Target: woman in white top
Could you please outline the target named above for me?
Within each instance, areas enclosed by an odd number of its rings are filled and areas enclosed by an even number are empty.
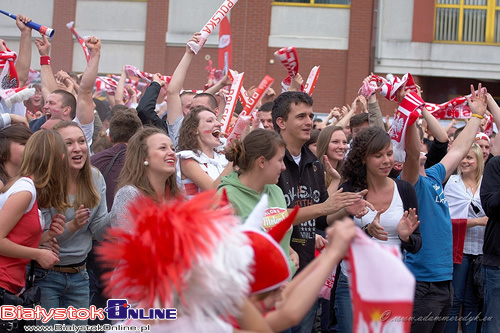
[[[228,175],[232,170],[232,162],[228,162],[224,154],[219,153],[215,150],[221,144],[220,139],[220,135],[221,125],[214,113],[204,106],[199,106],[192,109],[185,117],[180,131],[178,147],[179,151],[178,155],[180,164],[178,179],[183,186],[187,196],[191,196],[197,193],[205,190],[216,189],[222,176]]]
[[[351,144],[351,149],[345,162],[343,176],[348,180],[341,187],[347,192],[357,192],[368,189],[365,199],[372,204],[375,210],[371,210],[361,218],[353,218],[356,224],[378,243],[395,245],[408,252],[417,253],[421,247],[422,243],[416,212],[418,205],[416,193],[412,185],[404,181],[391,179],[389,175],[394,165],[394,153],[390,137],[385,131],[378,127],[370,127],[359,132]],[[345,269],[342,263],[342,270],[338,282],[335,303],[335,309],[341,332],[352,332],[352,308]]]
[[[488,219],[482,208],[480,198],[480,188],[484,167],[482,150],[478,144],[474,143],[466,157],[461,162],[458,168],[458,175],[453,175],[449,178],[444,191],[449,206],[455,234],[461,219],[466,226],[465,239],[463,246],[463,257],[460,264],[460,258],[457,258],[454,243],[454,265],[452,282],[454,291],[453,305],[449,313],[450,318],[458,318],[462,307],[462,317],[476,318],[479,312],[479,298],[474,284],[473,263],[482,255],[485,227]],[[473,320],[462,326],[463,333],[476,332],[477,320]],[[446,332],[457,332],[458,326],[458,320],[447,321]],[[457,250],[462,250],[460,246]]]

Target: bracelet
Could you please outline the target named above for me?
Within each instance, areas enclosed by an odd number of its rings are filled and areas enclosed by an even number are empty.
[[[365,225],[361,228],[369,237],[373,237],[369,234],[368,230],[368,226],[372,223],[369,223]]]
[[[51,63],[51,61],[50,56],[41,56],[40,59],[40,64],[41,66],[46,65],[50,65]]]
[[[478,114],[473,113],[472,112],[471,117],[475,117],[481,119],[485,118],[483,116]]]

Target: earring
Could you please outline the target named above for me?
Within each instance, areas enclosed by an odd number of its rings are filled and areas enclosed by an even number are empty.
[[[148,161],[144,161],[144,165],[147,166],[149,165]]]

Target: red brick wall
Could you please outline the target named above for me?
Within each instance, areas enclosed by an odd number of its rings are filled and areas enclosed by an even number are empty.
[[[271,8],[271,0],[255,0],[250,3],[246,1],[240,2],[231,10],[231,21],[238,24],[232,23],[233,49],[233,69],[245,73],[244,85],[247,89],[252,86],[257,86],[266,74],[272,76],[275,80],[272,87],[279,93],[281,92],[281,80],[285,78],[287,74],[283,66],[277,62],[270,64],[270,60],[274,58],[273,54],[278,48],[267,48],[270,30]],[[315,102],[314,107],[316,113],[327,113],[334,106],[340,106],[346,104],[346,99],[347,51],[339,50],[309,49],[297,49],[299,58],[301,74],[305,81],[311,69],[315,65],[320,65],[320,75],[313,96]],[[214,64],[218,64],[218,49],[204,48],[193,61],[190,67],[185,85],[186,89],[201,89],[206,82],[207,74],[205,68],[208,64],[205,59],[205,55],[210,55]],[[184,47],[167,47],[166,67],[168,75],[173,72],[184,52]],[[365,77],[364,73],[356,84],[355,92],[359,88],[361,80]],[[367,53],[366,65],[368,69],[368,57]],[[369,48],[369,42],[365,48]]]
[[[435,0],[420,0],[414,2],[413,15],[412,41],[417,42],[425,42],[429,43],[433,41],[434,20],[435,4]]]
[[[266,65],[269,61],[267,53],[267,48],[270,31],[271,9],[271,0],[245,0],[237,3],[231,11],[231,25],[233,41],[232,61],[234,69],[245,73],[244,86],[249,87],[252,85],[257,85],[266,73]]]
[[[370,50],[372,30],[373,0],[366,0],[364,1],[351,1],[351,11],[349,33],[349,48],[347,52],[347,74],[345,78],[345,103],[351,103],[356,96],[363,79],[369,74],[370,56]]]
[[[146,35],[145,42],[144,67],[144,71],[154,73],[159,72],[163,74],[166,69],[166,65],[165,61],[167,50],[165,41],[168,24],[168,16],[169,0],[152,1],[150,0],[147,4]]]
[[[54,73],[55,73],[59,70],[72,71],[73,51],[73,39],[71,31],[66,27],[66,23],[75,20],[76,6],[76,0],[54,0],[53,17],[52,27],[55,31],[54,38],[50,40],[51,46],[51,62]],[[59,18],[64,18],[64,20],[58,19]]]

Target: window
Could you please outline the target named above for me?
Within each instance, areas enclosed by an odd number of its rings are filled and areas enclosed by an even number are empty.
[[[436,7],[435,32],[434,37],[435,41],[451,41],[467,43],[500,43],[500,0],[436,0]]]
[[[314,5],[322,5],[339,7],[350,6],[351,0],[274,0],[273,2],[274,4],[301,5],[307,6]]]

